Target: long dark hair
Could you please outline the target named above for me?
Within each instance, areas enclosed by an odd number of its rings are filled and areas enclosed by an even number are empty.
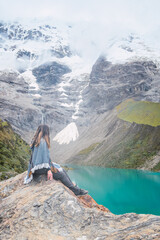
[[[46,125],[39,125],[35,134],[32,140],[32,142],[30,146],[31,146],[31,148],[35,146],[37,147],[40,143],[42,137],[43,138],[44,138],[47,144],[48,148],[50,148],[50,142],[49,131],[49,127]]]

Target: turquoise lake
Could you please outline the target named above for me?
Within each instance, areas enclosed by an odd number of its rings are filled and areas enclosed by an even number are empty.
[[[101,204],[108,208],[112,213],[117,214],[122,214],[131,212],[145,214],[151,214],[160,215],[160,173],[145,171],[137,170],[119,169],[105,168],[89,166],[81,167],[83,166],[71,166],[75,169],[67,171],[72,181],[76,182],[79,187],[83,188],[88,190],[90,194],[98,204]]]

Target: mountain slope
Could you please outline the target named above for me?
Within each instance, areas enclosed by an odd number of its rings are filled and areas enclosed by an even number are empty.
[[[131,112],[133,116],[140,117],[139,108],[133,108],[132,111],[129,103],[134,103],[134,101],[126,101],[117,107],[118,111],[116,109],[104,114],[103,113],[103,118],[99,118],[97,122],[92,124],[87,130],[82,138],[78,140],[78,146],[83,146],[78,150],[75,146],[76,153],[67,161],[72,163],[103,166],[105,167],[128,168],[140,168],[145,165],[150,163],[150,169],[160,170],[159,161],[153,161],[154,156],[159,153],[160,149],[160,140],[159,136],[160,132],[160,122],[156,128],[154,122],[152,118],[154,116],[154,120],[159,123],[159,114],[158,116],[151,114],[152,121],[150,125],[145,124],[148,119],[148,117],[141,119],[141,124],[137,124],[136,122],[131,123],[131,116],[126,115],[129,119],[129,121],[126,121],[126,117],[123,121],[122,115],[123,111],[127,112],[127,110]],[[149,112],[151,103],[153,105],[155,103],[143,102],[140,101],[135,104],[143,104],[143,109],[145,105],[146,112]],[[158,108],[160,105],[158,102],[156,105]],[[125,111],[121,106],[125,107]]]
[[[14,132],[10,124],[8,122],[0,120],[0,170],[0,180],[2,180],[12,176],[15,176],[17,174],[25,171],[28,165],[28,162],[30,158],[30,149],[28,145],[19,135]]]

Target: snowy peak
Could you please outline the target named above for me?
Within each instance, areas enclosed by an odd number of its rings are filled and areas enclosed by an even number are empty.
[[[0,41],[1,69],[10,68],[20,71],[24,71],[30,68],[36,67],[45,62],[50,61],[54,59],[60,59],[66,57],[70,57],[72,54],[70,48],[68,39],[69,35],[70,27],[66,26],[60,28],[54,27],[56,26],[42,25],[43,26],[38,25],[34,27],[23,25],[16,23],[12,24],[4,23],[0,23]]]
[[[39,66],[47,62],[55,61],[62,62],[65,64],[73,64],[74,70],[85,69],[80,73],[86,73],[85,67],[87,64],[87,73],[89,73],[88,69],[91,70],[91,66],[96,60],[86,64],[87,59],[83,59],[81,51],[85,51],[90,48],[93,43],[92,39],[83,45],[84,49],[78,50],[78,48],[74,47],[73,41],[79,41],[80,45],[79,35],[77,34],[78,28],[70,26],[57,24],[46,24],[37,22],[36,24],[31,23],[27,25],[18,23],[0,23],[0,54],[1,58],[0,63],[0,69],[10,68],[22,72]],[[106,56],[107,60],[113,63],[124,63],[139,59],[147,60],[148,59],[160,61],[160,49],[153,47],[153,40],[147,41],[144,36],[139,36],[133,33],[129,33],[127,34],[106,39],[106,44],[103,51],[97,48],[97,56],[101,54]],[[82,29],[78,30],[83,33]],[[80,62],[81,66],[78,66]],[[72,69],[72,67],[68,66]]]
[[[69,32],[70,29],[71,28],[65,25],[64,24],[63,28],[58,27],[51,25],[37,25],[33,27],[32,25],[25,25],[27,24],[22,25],[18,23],[11,23],[13,24],[5,23],[0,23],[0,30],[1,38],[4,39],[4,38],[7,39],[17,41],[15,40],[23,41],[34,40],[32,41],[51,42],[55,45],[55,43],[59,43],[68,44],[67,36]],[[54,39],[54,43],[53,41]]]
[[[107,44],[105,53],[106,59],[114,64],[118,63],[122,63],[129,62],[137,60],[147,60],[160,61],[160,49],[154,48],[151,42],[147,42],[144,37],[140,36],[137,35],[132,33],[122,37],[116,37],[109,40]]]

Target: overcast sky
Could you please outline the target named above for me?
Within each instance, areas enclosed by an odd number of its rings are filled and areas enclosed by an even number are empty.
[[[140,34],[146,34],[146,36],[153,35],[160,32],[160,0],[0,0],[0,20],[14,20],[18,18],[21,18],[26,21],[30,19],[37,19],[52,18],[56,22],[62,22],[76,26],[79,26],[75,34],[76,40],[81,37],[80,27],[84,28],[84,25],[87,30],[83,32],[83,41],[77,42],[79,48],[83,48],[89,42],[93,39],[93,44],[97,42],[96,48],[99,52],[103,47],[104,40],[107,36],[115,34],[120,34],[123,32],[134,32]],[[85,51],[89,50],[91,55],[93,48],[86,47]],[[160,34],[158,34],[157,39],[160,40]]]
[[[109,25],[115,25],[122,26],[128,28],[138,29],[142,31],[146,31],[160,23],[160,0],[0,0],[0,18],[6,20],[11,20],[17,18],[17,17],[26,19],[31,18],[40,18],[51,17],[57,20],[66,22],[70,22],[74,23],[83,21],[93,23],[99,23]]]

